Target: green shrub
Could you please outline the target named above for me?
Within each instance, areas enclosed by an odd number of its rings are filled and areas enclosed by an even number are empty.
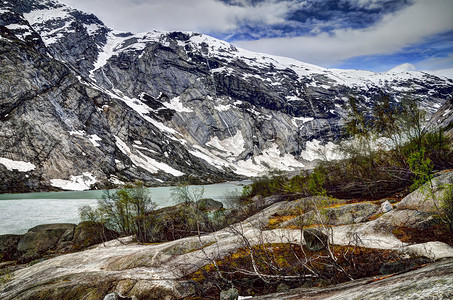
[[[102,198],[98,200],[98,206],[95,210],[89,206],[85,206],[80,209],[80,216],[83,221],[92,221],[104,224],[110,229],[114,230],[122,234],[129,235],[135,235],[138,241],[143,242],[147,242],[152,239],[152,235],[154,231],[153,219],[148,218],[149,213],[154,209],[156,205],[151,199],[143,182],[138,181],[135,183],[127,186],[117,191],[112,191],[108,190],[104,191]]]
[[[266,197],[277,194],[280,194],[284,192],[284,186],[288,179],[284,176],[280,174],[276,174],[278,175],[267,176],[255,179],[250,186],[251,192],[250,190],[249,198],[254,196],[259,195]]]
[[[415,190],[424,184],[432,179],[432,174],[433,166],[431,161],[429,158],[425,158],[425,150],[426,149],[422,148],[418,151],[414,152],[410,154],[407,161],[410,168],[414,175],[414,181],[410,188],[411,190]]]
[[[453,184],[447,184],[444,188],[445,190],[443,196],[441,200],[441,208],[442,216],[441,216],[444,222],[448,225],[451,232],[453,233]]]

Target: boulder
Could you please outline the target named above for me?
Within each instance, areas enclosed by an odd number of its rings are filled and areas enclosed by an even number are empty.
[[[426,184],[410,194],[404,198],[401,202],[397,204],[397,209],[407,209],[416,210],[432,214],[439,214],[441,206],[441,200],[444,194],[445,190],[444,186],[448,184],[453,184],[453,171],[442,173],[442,174],[434,178],[431,182]]]
[[[277,287],[277,292],[286,292],[290,290],[290,287],[287,285],[283,283],[280,283]]]
[[[5,261],[14,260],[15,258],[16,253],[17,249],[17,246],[19,242],[22,237],[22,235],[14,235],[9,234],[5,235],[0,235],[0,263],[1,261]]]
[[[453,247],[447,244],[437,241],[433,241],[435,242],[430,242],[419,244],[410,245],[402,248],[402,250],[410,255],[416,256],[420,256],[428,258],[434,260],[438,260],[448,258],[453,258]]]
[[[379,212],[380,207],[374,204],[364,202],[366,203],[360,203],[350,204],[329,208],[324,208],[317,210],[312,210],[291,220],[284,222],[279,226],[283,228],[294,225],[298,226],[302,225],[307,226],[317,224],[333,225],[333,226],[353,224],[367,221],[370,217]]]
[[[207,198],[203,198],[205,199],[198,200],[196,203],[197,206],[200,210],[205,211],[215,211],[219,210],[223,208],[223,204],[220,202],[213,199]]]
[[[60,224],[49,224],[41,225],[31,228],[20,240],[17,247],[17,256],[21,262],[27,262],[41,257],[47,253],[61,249],[65,243],[71,240],[76,224],[71,224],[64,223]]]
[[[431,259],[423,257],[417,257],[413,258],[394,261],[383,263],[380,268],[380,272],[384,275],[395,274],[409,271],[421,265],[434,262]]]
[[[381,204],[381,212],[386,213],[392,210],[393,208],[392,204],[387,200],[385,202]]]
[[[107,228],[102,224],[90,221],[81,222],[76,228],[75,227],[73,241],[72,241],[74,249],[81,249],[113,239],[119,237],[118,233]]]
[[[305,243],[305,246],[311,251],[318,251],[326,248],[328,243],[328,236],[319,230],[315,229],[306,229],[308,230],[304,230],[303,235]]]
[[[103,299],[104,300],[133,300],[138,299],[134,296],[130,297],[124,296],[118,293],[109,293],[111,294],[107,294]]]
[[[230,288],[229,290],[225,291],[221,291],[220,296],[220,300],[237,300],[239,296],[238,290],[234,288]]]
[[[405,209],[407,210],[394,210],[387,213],[383,215],[378,219],[380,223],[389,225],[392,227],[404,227],[415,228],[421,230],[426,229],[438,223],[439,219],[428,213],[415,210]]]

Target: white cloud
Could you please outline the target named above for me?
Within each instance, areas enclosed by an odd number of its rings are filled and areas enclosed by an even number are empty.
[[[407,46],[422,42],[433,35],[453,30],[453,0],[414,0],[393,13],[384,14],[381,20],[366,28],[357,29],[339,28],[326,33],[324,27],[336,28],[336,20],[310,20],[304,25],[311,26],[311,35],[299,36],[288,36],[295,33],[282,33],[275,25],[283,25],[294,24],[287,20],[293,12],[313,4],[309,1],[285,0],[287,1],[271,0],[258,1],[254,6],[248,0],[235,0],[236,5],[229,5],[217,0],[109,0],[107,5],[105,0],[61,0],[66,3],[95,14],[109,26],[115,29],[136,32],[160,30],[194,31],[209,34],[220,34],[231,37],[242,32],[258,38],[264,36],[262,31],[244,30],[241,26],[250,26],[259,25],[261,29],[268,28],[267,36],[289,34],[278,38],[263,38],[253,41],[235,41],[235,45],[250,50],[294,58],[303,61],[328,67],[337,67],[346,59],[367,55],[382,55],[398,53]],[[340,0],[354,7],[381,10],[388,1],[378,0]],[[449,65],[442,67],[442,62],[438,59],[424,62],[416,65],[418,69],[450,68],[452,61],[450,56],[446,61]]]
[[[416,63],[415,65],[418,70],[435,70],[444,69],[448,68],[453,69],[453,54],[450,54],[444,57],[431,57]]]
[[[289,12],[293,11],[303,6],[303,2],[293,0],[285,1],[268,0],[259,3],[255,6],[232,6],[217,0],[156,0],[152,1],[134,0],[110,0],[106,6],[106,0],[63,0],[62,2],[96,15],[109,26],[115,29],[136,32],[141,32],[155,30],[166,30],[195,31],[204,33],[211,32],[225,32],[235,30],[244,23],[262,23],[273,25],[287,22],[285,18]]]
[[[272,38],[253,41],[238,41],[233,44],[251,50],[295,58],[303,61],[326,66],[335,66],[343,60],[353,57],[368,55],[389,54],[394,53],[409,45],[419,42],[430,36],[448,31],[453,29],[453,19],[451,15],[453,8],[453,0],[417,0],[414,4],[392,14],[384,16],[382,20],[370,27],[363,29],[338,29],[329,34],[324,32],[314,36],[304,36],[288,38]]]

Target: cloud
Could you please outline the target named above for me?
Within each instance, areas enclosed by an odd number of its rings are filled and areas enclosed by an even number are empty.
[[[109,0],[107,5],[105,0],[61,0],[66,3],[95,14],[110,27],[115,29],[136,32],[155,30],[195,31],[211,35],[231,42],[240,47],[255,51],[294,58],[303,61],[327,67],[352,67],[367,68],[363,61],[368,61],[374,70],[380,71],[405,62],[416,63],[434,57],[431,64],[435,66],[434,58],[446,57],[453,49],[440,50],[436,48],[452,38],[451,34],[429,43],[429,37],[453,30],[453,19],[451,15],[453,8],[452,0],[312,0],[164,0]],[[412,46],[427,42],[414,51]],[[445,62],[451,64],[448,56]]]
[[[418,62],[415,65],[418,70],[434,70],[449,69],[453,69],[453,53],[450,54],[445,56],[439,57],[431,57]]]
[[[325,66],[334,66],[349,58],[367,55],[388,54],[396,52],[407,46],[421,41],[433,35],[448,31],[453,29],[453,19],[451,15],[453,8],[453,0],[417,0],[413,5],[384,16],[379,22],[367,28],[357,29],[336,29],[329,33],[324,32],[314,36],[303,36],[287,38],[271,38],[252,41],[238,41],[233,44],[237,46],[256,51],[291,57],[304,61]]]
[[[299,1],[284,1],[268,0],[259,2],[255,5],[233,5],[217,0],[156,0],[152,1],[136,0],[109,0],[107,6],[105,0],[63,0],[62,2],[83,10],[94,13],[109,26],[115,29],[136,32],[155,30],[167,30],[194,31],[206,33],[213,32],[230,32],[236,30],[243,24],[255,23],[273,25],[285,23],[287,14],[299,8],[304,4]]]

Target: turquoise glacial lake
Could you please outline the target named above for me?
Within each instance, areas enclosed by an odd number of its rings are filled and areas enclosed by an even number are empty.
[[[80,222],[79,212],[79,208],[86,205],[97,207],[97,199],[101,198],[103,191],[79,191],[57,192],[32,193],[20,194],[0,194],[0,235],[5,234],[24,234],[32,227],[43,224],[58,223],[72,223],[76,224]],[[205,188],[203,198],[210,198],[223,202],[225,207],[231,206],[231,195],[240,195],[242,191],[242,183],[223,183],[218,184],[199,186],[191,186],[188,188],[195,189]],[[155,187],[148,189],[151,197],[158,207],[164,207],[176,204],[171,194],[174,187]]]

